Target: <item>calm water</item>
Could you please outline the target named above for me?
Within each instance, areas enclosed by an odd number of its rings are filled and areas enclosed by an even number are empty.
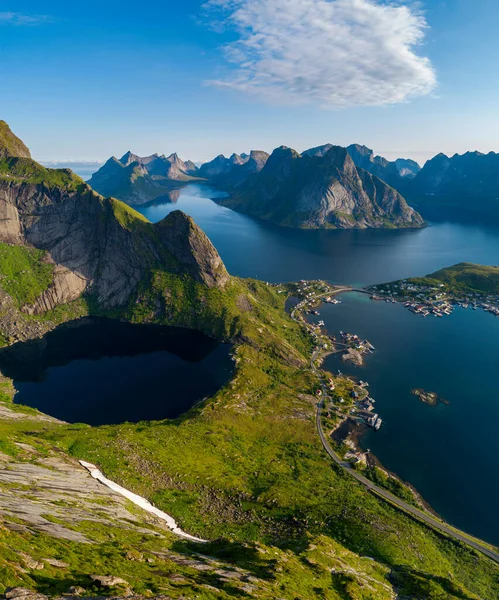
[[[450,316],[442,318],[416,316],[402,306],[372,301],[366,295],[349,293],[341,295],[342,305],[322,305],[319,318],[324,320],[329,331],[333,333],[344,330],[370,340],[377,352],[368,356],[365,366],[359,368],[344,362],[334,356],[326,358],[325,368],[357,376],[369,382],[371,395],[376,399],[376,410],[383,419],[383,425],[377,433],[370,429],[362,440],[363,448],[370,448],[386,467],[414,485],[438,513],[451,523],[495,544],[499,544],[499,520],[496,512],[499,505],[499,438],[497,434],[499,421],[499,354],[497,347],[499,336],[499,318],[483,311],[458,309]],[[415,387],[436,392],[451,404],[433,407],[424,404],[409,392]]]
[[[15,397],[16,402],[34,407],[45,413],[69,422],[81,422],[96,425],[176,418],[206,397],[211,396],[229,380],[233,372],[229,345],[220,345],[199,333],[175,328],[129,325],[102,319],[94,319],[59,328],[50,333],[42,340],[19,344],[0,351],[0,370],[13,379],[18,392]]]
[[[346,330],[369,338],[378,349],[361,371],[329,361],[330,368],[354,372],[368,380],[385,424],[377,434],[369,433],[363,441],[386,466],[414,485],[443,517],[474,534],[499,545],[499,522],[496,511],[499,501],[499,396],[499,319],[481,311],[457,310],[451,317],[420,319],[398,305],[374,302],[359,294],[347,294],[339,306],[323,306],[321,314],[331,331]],[[484,223],[459,222],[457,217],[446,220],[431,214],[431,227],[420,230],[372,231],[301,231],[278,228],[221,207],[209,199],[219,194],[208,186],[192,185],[181,190],[174,202],[160,203],[140,209],[151,221],[158,221],[173,210],[180,209],[192,216],[214,243],[232,274],[275,282],[320,278],[336,283],[369,284],[426,274],[461,261],[499,264],[499,227]],[[433,407],[422,404],[410,392],[415,386],[437,392],[452,404]]]
[[[151,222],[159,221],[172,211],[179,209],[193,217],[198,225],[205,231],[220,253],[229,271],[234,275],[257,278],[272,282],[293,281],[299,279],[325,279],[338,283],[371,284],[412,276],[420,276],[462,261],[468,261],[489,264],[499,263],[499,228],[444,221],[433,223],[431,227],[419,230],[302,231],[276,227],[224,208],[209,199],[222,194],[203,185],[191,185],[181,190],[177,201],[154,204],[139,209]]]

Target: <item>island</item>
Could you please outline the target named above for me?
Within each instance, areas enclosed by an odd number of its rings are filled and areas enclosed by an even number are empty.
[[[440,397],[437,393],[433,392],[429,392],[422,389],[414,389],[410,391],[414,396],[418,397],[421,402],[428,405],[432,406],[436,406],[440,403],[449,406],[450,402]]]
[[[341,405],[337,393],[351,409],[372,413],[366,386],[339,375],[328,378],[320,364],[334,344],[323,329],[305,323],[302,302],[289,312],[285,305],[291,291],[287,286],[231,276],[209,238],[190,217],[177,210],[155,225],[121,201],[100,195],[69,170],[52,170],[39,165],[4,122],[0,125],[0,348],[39,338],[61,326],[76,327],[83,317],[97,317],[134,325],[187,328],[231,345],[234,372],[223,387],[178,418],[100,426],[67,423],[15,402],[15,383],[3,372],[0,377],[0,592],[10,600],[61,597],[201,598],[227,600],[234,598],[377,598],[476,598],[497,595],[497,551],[490,546],[460,532],[402,499],[406,491],[391,481],[374,483],[336,453],[327,440],[328,429]],[[322,282],[304,283],[307,302],[312,303],[346,288]]]

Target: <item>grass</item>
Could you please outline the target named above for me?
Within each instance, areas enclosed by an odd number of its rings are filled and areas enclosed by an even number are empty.
[[[487,266],[470,263],[460,263],[451,267],[443,269],[432,274],[423,279],[431,283],[444,283],[451,291],[466,291],[466,290],[485,293],[499,294],[499,267],[495,266]]]
[[[285,296],[262,282],[232,278],[224,290],[209,288],[168,268],[168,256],[164,268],[152,260],[150,270],[125,308],[110,312],[101,310],[94,298],[86,298],[34,319],[62,322],[84,314],[97,314],[138,323],[154,323],[198,329],[218,340],[234,342],[235,376],[214,396],[176,420],[97,427],[52,424],[30,420],[0,421],[0,437],[4,454],[14,458],[19,442],[32,444],[42,456],[62,452],[97,464],[109,478],[145,497],[175,517],[185,531],[212,540],[208,551],[225,563],[249,569],[258,579],[259,598],[391,598],[391,577],[398,587],[430,599],[499,597],[498,567],[466,546],[443,537],[374,496],[327,459],[316,433],[314,415],[317,380],[308,366],[312,343],[303,329],[289,318],[284,309]],[[64,592],[71,585],[82,585],[94,593],[88,578],[90,571],[117,575],[130,582],[137,593],[158,594],[166,587],[172,597],[226,598],[243,596],[240,589],[211,572],[199,573],[166,560],[158,567],[126,559],[128,551],[181,551],[185,555],[198,550],[168,535],[160,542],[88,520],[75,526],[95,541],[88,545],[10,530],[0,525],[0,588],[23,582],[42,592]],[[7,246],[0,269],[7,277],[2,280],[20,306],[51,283],[41,253]],[[154,228],[121,203],[109,201],[107,205],[122,226],[134,232],[137,252],[148,252],[148,236],[154,236]],[[81,185],[65,171],[45,174],[19,159],[1,177],[18,177],[29,182],[43,181],[43,185]],[[71,565],[68,572],[47,568],[40,572],[19,572],[19,551],[41,559],[47,556],[60,557]],[[186,585],[171,584],[171,573],[181,573],[187,580]],[[7,383],[1,399],[8,399],[10,391]]]
[[[68,169],[49,169],[41,165],[29,158],[9,157],[2,158],[0,154],[0,181],[4,181],[37,185],[43,185],[50,189],[57,188],[72,191],[79,191],[84,192],[88,187],[83,180]]]
[[[15,301],[16,305],[20,308],[26,304],[31,304],[48,288],[52,281],[54,265],[45,260],[46,256],[45,251],[19,246],[15,246],[0,242],[0,285]]]

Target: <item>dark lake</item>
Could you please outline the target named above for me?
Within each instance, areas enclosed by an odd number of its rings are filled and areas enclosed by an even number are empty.
[[[71,423],[79,422],[95,425],[175,418],[186,412],[196,403],[212,395],[227,383],[233,372],[233,362],[230,355],[230,345],[221,345],[201,333],[177,328],[143,325],[132,325],[105,319],[83,319],[60,327],[46,335],[43,339],[22,343],[0,350],[0,371],[13,379],[17,390],[15,402],[34,407],[45,413]]]
[[[321,307],[321,316],[331,331],[344,330],[359,334],[371,340],[377,349],[363,369],[347,368],[332,362],[331,368],[343,367],[368,380],[384,423],[378,434],[368,432],[363,441],[388,468],[416,486],[438,513],[455,525],[492,543],[499,544],[499,434],[499,319],[481,311],[456,310],[452,317],[420,319],[399,305],[373,302],[361,295],[347,294],[341,305]],[[180,209],[192,216],[210,237],[232,274],[275,282],[321,278],[336,283],[363,285],[428,274],[438,269],[463,261],[493,265],[499,263],[499,227],[488,220],[478,220],[458,214],[427,213],[431,227],[417,230],[302,231],[279,228],[224,208],[209,199],[221,194],[205,185],[190,185],[179,192],[172,202],[160,202],[140,209],[151,221],[157,221],[173,210]],[[420,403],[409,391],[416,386],[437,392],[452,404],[432,407]]]

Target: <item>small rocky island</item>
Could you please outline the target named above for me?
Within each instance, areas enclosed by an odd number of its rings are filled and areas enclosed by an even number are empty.
[[[419,398],[422,403],[432,406],[436,406],[440,403],[449,406],[450,402],[442,398],[435,392],[429,392],[422,389],[414,389],[410,391],[414,395]]]

